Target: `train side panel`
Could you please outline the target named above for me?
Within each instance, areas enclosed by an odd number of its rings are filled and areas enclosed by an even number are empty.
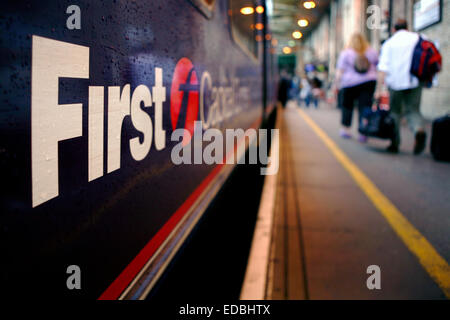
[[[172,134],[176,128],[193,129],[193,120],[210,119],[210,126],[218,129],[259,127],[263,116],[261,89],[262,59],[250,57],[234,40],[231,31],[228,1],[216,1],[209,16],[192,2],[183,0],[121,1],[77,1],[81,14],[81,29],[68,29],[67,20],[72,13],[65,13],[72,1],[5,1],[0,6],[1,98],[0,129],[2,251],[1,279],[4,290],[10,294],[24,292],[44,297],[117,298],[155,252],[212,180],[217,169],[215,165],[175,165],[170,154],[179,141],[171,141]],[[69,277],[67,266],[79,265],[82,277],[81,290],[68,290],[66,281]],[[150,138],[151,142],[148,152],[145,145]],[[199,94],[203,79],[203,98]]]

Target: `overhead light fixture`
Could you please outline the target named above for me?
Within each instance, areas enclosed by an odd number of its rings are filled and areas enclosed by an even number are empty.
[[[260,14],[264,13],[264,7],[260,5],[256,7],[256,11],[259,15]]]
[[[298,25],[301,27],[306,27],[310,24],[309,23],[307,19],[302,19],[298,20]]]
[[[264,29],[264,25],[262,23],[258,23],[255,25],[255,29],[258,30],[263,30]]]
[[[303,35],[300,31],[294,31],[292,34],[293,38],[296,39],[300,39],[304,36]]]
[[[313,1],[305,1],[303,4],[303,6],[307,9],[314,9],[316,7],[316,3]]]
[[[291,48],[286,46],[286,48],[285,46],[282,50],[284,54],[288,54],[292,53],[292,49]]]
[[[240,9],[240,13],[244,15],[249,15],[254,13],[254,8],[252,7],[244,7]]]

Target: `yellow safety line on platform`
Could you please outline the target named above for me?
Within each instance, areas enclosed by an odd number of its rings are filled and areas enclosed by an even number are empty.
[[[431,277],[433,278],[443,291],[446,297],[450,299],[450,267],[444,258],[439,255],[439,254],[429,242],[403,215],[395,206],[358,167],[336,144],[303,110],[298,110],[300,115],[321,140],[322,140],[335,157],[348,172],[357,184],[363,191],[383,216],[409,249],[418,259],[421,264]]]

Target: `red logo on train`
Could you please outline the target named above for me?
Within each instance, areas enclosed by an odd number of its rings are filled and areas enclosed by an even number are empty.
[[[189,131],[192,137],[194,130],[194,122],[198,120],[199,106],[199,81],[193,63],[187,58],[181,58],[178,62],[175,68],[171,89],[171,121],[173,130],[180,128],[184,128]],[[186,134],[183,138],[183,145],[187,145],[190,141],[190,139]]]

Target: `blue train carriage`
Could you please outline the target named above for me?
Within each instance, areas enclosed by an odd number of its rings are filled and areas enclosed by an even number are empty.
[[[0,4],[1,92],[1,132],[0,153],[2,184],[1,198],[2,234],[2,289],[10,295],[23,292],[35,297],[109,299],[145,297],[222,185],[234,166],[221,164],[175,164],[170,156],[175,146],[193,144],[197,121],[201,121],[200,133],[208,128],[216,128],[224,132],[226,128],[258,128],[274,105],[271,58],[270,38],[264,28],[265,14],[242,15],[241,7],[265,4],[248,0],[216,1],[212,0],[94,1],[42,1],[4,1]],[[173,141],[173,132],[185,128],[184,134]],[[76,275],[82,275],[77,283]]]

